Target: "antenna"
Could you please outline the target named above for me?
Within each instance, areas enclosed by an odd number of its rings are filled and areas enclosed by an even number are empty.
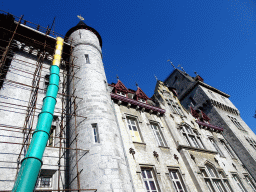
[[[186,72],[182,66],[181,67],[182,71],[186,73]]]
[[[176,68],[170,60],[167,60],[168,63],[169,61],[175,70]]]
[[[82,21],[85,19],[80,15],[82,14],[76,16]]]
[[[156,80],[157,82],[158,80],[158,79],[154,73],[154,76]]]

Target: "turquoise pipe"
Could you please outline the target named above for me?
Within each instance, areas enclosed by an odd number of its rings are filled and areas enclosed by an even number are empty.
[[[47,90],[46,95],[43,101],[43,106],[38,118],[36,129],[32,135],[32,139],[25,157],[21,162],[21,166],[12,191],[15,192],[33,192],[35,187],[39,172],[43,163],[42,160],[43,154],[47,144],[48,138],[49,140],[51,126],[56,102],[56,97],[58,92],[59,86],[59,70],[60,72],[59,66],[62,50],[63,43],[63,39],[57,36],[57,43],[53,63],[50,69],[50,75],[49,84]]]

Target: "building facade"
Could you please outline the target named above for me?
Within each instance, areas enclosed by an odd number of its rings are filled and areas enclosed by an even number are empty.
[[[194,81],[203,83],[199,76],[194,79],[190,86],[189,81],[182,83],[177,74],[182,72],[175,70],[165,82],[157,81],[153,97],[149,98],[139,86],[136,90],[129,89],[118,78],[117,83],[108,84],[102,61],[102,41],[98,32],[81,21],[77,25],[69,30],[66,35],[60,74],[60,83],[56,106],[48,143],[44,153],[43,164],[34,190],[49,191],[63,191],[138,192],[204,192],[208,191],[213,192],[251,192],[256,191],[253,168],[246,164],[245,158],[239,151],[241,147],[247,148],[253,160],[254,138],[252,132],[239,117],[239,112],[228,99],[228,95],[217,90],[214,94],[219,94],[227,99],[222,102],[213,99],[208,101],[212,93],[204,94],[208,85],[201,88],[204,92],[195,90]],[[1,171],[0,180],[0,191],[11,190],[20,167],[20,163],[26,154],[37,120],[49,81],[49,69],[51,65],[55,41],[54,33],[47,28],[44,32],[42,27],[28,25],[22,18],[16,19],[11,15],[1,14],[0,18],[3,24],[1,40],[2,56],[0,69],[1,75],[0,101],[1,105],[0,134],[0,167]],[[184,99],[180,93],[189,91],[199,94],[185,94]],[[225,116],[226,124],[219,120],[221,116]],[[244,135],[233,137],[241,130]],[[238,148],[232,146],[239,141]],[[230,104],[224,107],[224,102]]]

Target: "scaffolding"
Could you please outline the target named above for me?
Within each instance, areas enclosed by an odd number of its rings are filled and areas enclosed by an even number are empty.
[[[1,23],[0,30],[0,104],[0,113],[5,114],[6,120],[3,116],[0,125],[0,137],[4,138],[0,140],[0,145],[5,146],[1,148],[14,149],[12,153],[8,151],[4,152],[4,150],[0,151],[0,156],[6,155],[13,156],[10,160],[1,158],[0,163],[6,166],[0,166],[1,173],[7,170],[15,170],[16,174],[13,174],[13,178],[4,180],[0,179],[0,182],[9,182],[8,186],[12,186],[19,170],[22,159],[25,155],[31,139],[33,131],[35,130],[36,120],[41,108],[40,102],[45,92],[45,73],[49,69],[55,45],[55,38],[58,36],[65,38],[63,35],[57,33],[48,27],[46,28],[23,19],[23,16],[18,17],[4,11],[0,10],[0,19]],[[78,78],[76,74],[80,67],[73,64],[74,57],[72,55],[72,39],[70,43],[65,39],[60,70],[61,82],[59,91],[57,97],[60,102],[56,107],[55,113],[58,118],[57,124],[58,128],[51,137],[56,143],[47,146],[46,150],[49,154],[53,149],[57,156],[51,157],[56,159],[54,165],[48,165],[56,167],[55,172],[57,176],[54,182],[56,186],[51,186],[51,188],[41,189],[35,188],[35,191],[97,191],[97,189],[80,189],[80,174],[83,169],[79,168],[78,163],[78,155],[81,150],[86,155],[89,151],[86,149],[80,149],[77,147],[78,140],[77,125],[86,119],[86,117],[77,115],[77,103],[83,99],[76,96],[74,79]],[[70,179],[69,152],[75,152],[75,165],[76,175]],[[68,123],[71,118],[74,120],[75,139],[69,141],[69,130]],[[8,90],[15,91],[28,98],[26,101],[22,96],[16,97],[9,94]],[[16,56],[17,51],[31,56],[26,59]],[[77,189],[70,188],[72,182],[76,182]],[[10,120],[8,118],[15,118],[16,115],[18,120]],[[2,190],[0,185],[0,191],[9,191],[12,189]],[[19,77],[18,80],[11,77]],[[24,78],[24,82],[19,80]],[[19,121],[18,126],[15,122]],[[21,116],[23,120],[19,120]]]

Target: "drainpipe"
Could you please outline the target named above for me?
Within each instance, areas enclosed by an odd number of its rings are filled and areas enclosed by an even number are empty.
[[[43,163],[42,160],[43,154],[47,144],[50,134],[51,125],[52,123],[54,110],[56,102],[56,97],[58,92],[59,86],[59,68],[61,57],[63,45],[63,40],[61,37],[57,37],[55,53],[51,68],[50,69],[50,79],[45,98],[44,97],[42,110],[38,117],[38,121],[37,124],[36,129],[33,134],[31,142],[27,153],[25,157],[21,162],[21,167],[17,177],[12,191],[15,192],[33,192],[35,187],[39,172]]]

